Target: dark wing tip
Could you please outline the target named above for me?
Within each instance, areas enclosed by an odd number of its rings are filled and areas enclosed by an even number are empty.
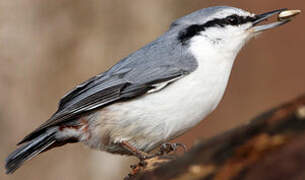
[[[9,162],[7,161],[9,160],[6,160],[5,165],[5,170],[6,168],[5,173],[8,174],[12,174],[21,166],[15,166],[13,163]]]
[[[35,138],[19,147],[14,151],[6,158],[5,163],[6,174],[11,174],[19,168],[25,161],[29,160],[37,155],[42,152],[56,142],[56,139],[55,134],[57,130],[56,129],[52,129],[48,131]]]
[[[37,128],[37,129],[33,131],[29,134],[25,136],[22,140],[17,143],[18,146],[26,142],[30,141],[35,138],[44,133],[46,130],[45,128]]]

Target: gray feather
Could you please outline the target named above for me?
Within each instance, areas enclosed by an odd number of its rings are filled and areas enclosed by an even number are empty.
[[[172,82],[171,80],[180,78],[195,70],[197,66],[197,62],[188,50],[186,46],[182,46],[177,39],[177,29],[172,28],[162,36],[144,47],[133,53],[119,62],[106,72],[96,76],[81,84],[71,91],[61,99],[57,112],[47,121],[34,131],[23,139],[20,143],[25,142],[34,138],[47,128],[76,119],[78,117],[82,114],[105,106],[115,102],[124,100],[140,96],[155,87],[154,84],[165,82]]]
[[[22,165],[25,161],[29,160],[35,156],[42,152],[52,145],[56,141],[55,137],[56,129],[50,129],[44,133],[28,142],[20,147],[9,155],[6,160],[6,166],[5,164],[6,169],[6,173],[12,173]]]

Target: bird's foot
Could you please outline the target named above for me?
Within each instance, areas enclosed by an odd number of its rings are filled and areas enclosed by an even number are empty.
[[[149,154],[145,152],[139,150],[134,147],[127,142],[125,141],[124,141],[119,144],[125,149],[138,158],[141,161],[136,165],[131,165],[132,172],[125,179],[131,178],[132,177],[145,169],[152,169],[158,166],[158,164],[166,162],[171,160],[175,158],[174,156],[163,156],[172,152],[176,152],[176,151],[179,147],[183,148],[184,153],[186,150],[187,152],[187,148],[184,144],[180,143],[165,143],[161,145],[159,150],[157,153],[153,154]]]
[[[150,156],[146,158],[148,159],[143,160],[139,160],[141,161],[137,164],[133,165],[130,166],[131,170],[131,171],[125,179],[126,180],[133,179],[137,174],[142,173],[146,171],[151,171],[156,168],[160,167],[162,165],[167,163],[168,162],[176,159],[176,156]]]
[[[161,155],[168,154],[172,152],[176,152],[179,147],[181,147],[185,153],[187,150],[187,149],[186,145],[185,145],[181,143],[165,143],[161,145],[160,148],[159,153],[158,151],[159,155]]]
[[[120,144],[124,149],[128,151],[135,156],[141,161],[145,161],[143,160],[148,159],[151,157],[149,154],[139,150],[131,145],[127,142],[126,141],[122,141]]]
[[[160,146],[159,151],[155,152],[157,153],[151,154],[147,154],[144,156],[142,156],[142,159],[138,157],[140,159],[140,163],[143,163],[144,167],[145,165],[145,160],[161,156],[168,154],[172,152],[176,152],[179,147],[180,147],[184,150],[182,151],[185,152],[187,151],[187,149],[186,145],[185,145],[181,143],[164,143]]]
[[[143,169],[144,168],[142,164],[140,163],[142,162],[139,163],[135,165],[130,165],[131,171],[132,169],[131,174],[130,172],[126,178],[125,176],[125,179],[129,179],[129,178],[133,177],[141,171],[141,169]]]
[[[168,154],[172,152],[176,152],[179,147],[181,147],[185,153],[187,150],[187,146],[181,143],[165,143],[161,145],[159,150],[158,152],[153,154],[149,154],[145,152],[139,150],[134,147],[127,142],[125,141],[124,141],[120,143],[122,147],[123,147],[128,151],[139,159],[143,166],[145,166],[145,160],[150,159],[155,157],[165,155],[163,154]]]

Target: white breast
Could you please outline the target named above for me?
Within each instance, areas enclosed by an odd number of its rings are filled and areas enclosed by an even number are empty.
[[[146,95],[140,98],[132,100],[127,102],[114,104],[103,109],[104,115],[108,114],[112,120],[113,126],[108,126],[107,131],[111,128],[110,136],[116,141],[126,140],[138,148],[148,150],[163,142],[171,139],[181,134],[198,123],[216,108],[224,93],[228,80],[235,55],[225,54],[221,54],[211,51],[204,45],[205,49],[202,49],[204,39],[194,39],[189,50],[192,52],[198,61],[198,67],[195,71],[183,78],[173,83],[160,91]]]

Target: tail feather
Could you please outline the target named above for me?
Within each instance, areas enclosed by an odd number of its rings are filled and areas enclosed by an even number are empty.
[[[5,164],[7,174],[13,173],[16,170],[26,161],[31,159],[32,158],[45,150],[49,147],[56,142],[56,140],[55,136],[56,130],[54,129],[50,129],[39,136],[27,142],[9,155],[6,160],[6,166]]]

